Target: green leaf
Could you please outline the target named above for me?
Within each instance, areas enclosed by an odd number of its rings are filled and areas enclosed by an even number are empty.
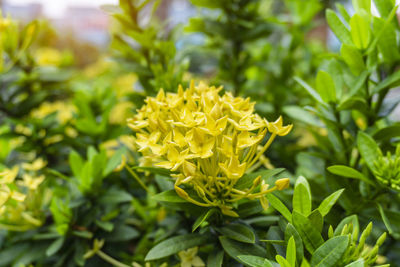
[[[133,199],[132,195],[125,191],[118,189],[117,189],[112,188],[105,192],[106,193],[99,198],[98,197],[98,202],[102,204],[113,204],[125,202],[129,202]]]
[[[311,96],[318,102],[323,105],[327,105],[326,104],[322,99],[320,95],[307,83],[305,81],[298,77],[294,77],[294,80],[300,84],[310,95]]]
[[[391,24],[387,24],[385,28],[385,22],[382,18],[374,17],[373,20],[373,29],[375,36],[379,35],[382,30],[382,34],[377,43],[378,50],[381,52],[384,61],[388,63],[392,63],[398,60],[400,56],[398,49],[396,35],[396,30],[395,26]]]
[[[371,10],[371,1],[369,0],[352,0],[352,3],[354,8],[357,13],[365,11],[368,14],[370,14]]]
[[[389,234],[393,234],[393,228],[390,222],[390,221],[385,213],[384,209],[382,208],[381,204],[377,203],[378,209],[381,216],[382,220],[384,223],[389,233]]]
[[[351,35],[353,43],[358,49],[363,50],[367,48],[371,40],[371,36],[370,27],[368,21],[363,18],[363,17],[357,14],[355,14],[350,20]]]
[[[69,163],[72,171],[75,177],[79,179],[83,165],[83,160],[80,156],[76,151],[71,151],[69,155]]]
[[[316,82],[316,86],[317,90],[323,101],[327,103],[334,102],[336,101],[336,91],[334,82],[330,74],[324,71],[320,70],[317,75]]]
[[[223,262],[224,252],[225,251],[221,250],[219,251],[213,251],[213,252],[209,254],[207,261],[207,266],[212,267],[222,267]]]
[[[357,136],[357,143],[358,149],[364,161],[367,165],[371,171],[375,170],[374,162],[377,160],[378,156],[382,156],[382,153],[374,139],[366,133],[362,132],[359,132]]]
[[[46,256],[49,257],[53,255],[59,251],[64,243],[65,238],[64,237],[60,237],[50,244],[46,251]]]
[[[293,223],[295,227],[302,239],[304,243],[306,248],[310,253],[314,253],[315,250],[324,243],[324,241],[320,233],[313,226],[308,218],[301,214],[295,211],[294,210],[292,215],[293,219]]]
[[[176,236],[163,241],[158,244],[151,249],[145,257],[145,261],[160,259],[177,253],[181,251],[201,245],[207,242],[208,238],[207,236],[198,234],[186,234],[184,235]]]
[[[114,153],[114,154],[107,162],[107,164],[102,174],[104,178],[105,177],[108,176],[120,163],[121,165],[122,157],[126,151],[127,150],[123,148],[118,150]]]
[[[127,241],[131,240],[140,236],[140,232],[138,231],[134,228],[130,226],[123,224],[114,224],[112,232],[106,233],[104,236],[106,242],[120,242]],[[104,226],[107,227],[111,227],[109,226]]]
[[[302,259],[304,256],[304,251],[303,242],[299,234],[294,226],[290,223],[288,223],[286,227],[285,234],[285,241],[286,239],[287,243],[291,236],[292,237],[294,238],[296,251],[296,258],[298,259]]]
[[[193,232],[205,221],[214,214],[218,212],[218,210],[214,208],[208,210],[198,217],[192,227],[192,232]]]
[[[350,19],[350,15],[348,13],[346,9],[343,5],[344,4],[336,3],[336,7],[342,16],[344,20],[348,23],[349,23]]]
[[[311,193],[309,185],[307,181],[304,177],[300,176],[296,181],[295,187],[293,195],[293,210],[298,212],[304,215],[304,216],[308,216],[311,212],[311,203],[312,205]]]
[[[318,118],[318,117],[314,115],[302,108],[298,106],[293,105],[283,106],[283,112],[287,114],[290,117],[298,121],[300,121],[310,125],[318,127],[322,127],[323,126],[321,122]]]
[[[391,125],[380,129],[373,134],[373,138],[376,140],[388,140],[395,137],[399,137],[400,135],[400,125],[398,124],[394,124],[396,125]]]
[[[394,7],[394,5],[395,1],[391,0],[374,0],[375,5],[382,18],[387,18],[390,14]]]
[[[349,244],[349,236],[338,236],[332,238],[328,240],[316,250],[313,254],[310,262],[311,266],[320,267],[328,267],[335,266],[342,258]]]
[[[111,232],[114,228],[114,224],[110,222],[106,221],[96,220],[95,222],[97,226],[98,226],[104,230],[108,232]]]
[[[348,224],[346,225],[352,224],[353,226],[353,231],[359,231],[355,229],[359,229],[359,224],[357,215],[352,215],[345,218],[339,223],[334,232],[334,236],[339,236],[341,233],[345,225]]]
[[[217,228],[217,232],[218,231],[225,236],[237,241],[241,242],[254,244],[255,242],[255,236],[253,230],[247,226],[240,224],[229,224],[229,225],[219,228]]]
[[[153,199],[157,200],[155,201],[165,202],[184,203],[188,202],[187,201],[179,196],[175,191],[176,190],[168,190],[170,191],[165,191],[153,196]]]
[[[385,31],[386,27],[393,21],[396,26],[397,27],[398,27],[397,22],[397,18],[396,20],[392,20],[395,18],[398,6],[394,6],[385,22],[385,23],[381,29],[380,29],[379,33],[375,34],[374,39],[366,52],[367,55],[372,54],[375,49],[380,39]]]
[[[286,259],[288,262],[290,267],[291,266],[296,266],[296,244],[293,236],[289,239],[286,252]]]
[[[355,48],[352,46],[346,44],[342,44],[340,52],[342,57],[345,62],[349,67],[353,74],[358,75],[365,70],[366,67],[361,53]]]
[[[344,189],[340,189],[333,193],[323,200],[318,208],[319,211],[323,217],[327,215],[330,211],[333,206],[337,201],[342,193],[343,193]]]
[[[276,260],[281,267],[291,267],[290,263],[284,258],[280,255],[276,255]]]
[[[316,209],[307,217],[318,232],[322,232],[323,224],[323,217],[319,211],[320,210]]]
[[[259,175],[265,181],[270,178],[284,171],[286,169],[282,168],[275,168],[277,169],[266,170],[250,173],[245,175],[239,179],[235,186],[236,189],[243,189],[251,187],[253,183],[254,179],[256,179]]]
[[[374,183],[368,179],[368,178],[358,171],[350,167],[342,165],[335,165],[327,168],[328,171],[336,175],[348,178],[357,179],[365,182],[369,184],[374,185]]]
[[[358,260],[353,262],[346,265],[345,267],[364,267],[365,265],[364,259],[362,258]]]
[[[252,255],[266,258],[266,254],[265,249],[258,245],[254,244],[240,243],[242,242],[235,241],[229,238],[224,236],[220,236],[219,239],[222,246],[227,254],[236,260],[243,263],[238,257],[238,255]]]
[[[386,78],[382,81],[374,88],[373,89],[373,94],[378,93],[382,90],[386,88],[391,88],[397,85],[397,84],[400,80],[400,70],[393,73]]]
[[[279,213],[285,217],[285,219],[289,221],[290,222],[292,221],[292,217],[291,213],[287,207],[281,202],[281,200],[271,193],[270,193],[266,195],[266,196],[269,202]]]
[[[330,27],[334,33],[342,43],[347,44],[352,44],[352,38],[348,29],[333,10],[327,8],[326,13],[326,19]]]
[[[251,267],[273,267],[273,266],[270,261],[261,257],[249,255],[239,255],[238,258],[245,264]]]

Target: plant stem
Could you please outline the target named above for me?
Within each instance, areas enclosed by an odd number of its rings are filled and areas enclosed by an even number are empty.
[[[152,194],[148,187],[144,184],[138,176],[130,167],[126,165],[125,167],[128,171],[142,187],[144,189],[145,189],[148,194]]]
[[[99,249],[96,253],[98,256],[107,262],[113,265],[113,266],[120,267],[132,267],[130,266],[125,264],[117,260],[106,254],[100,250]]]

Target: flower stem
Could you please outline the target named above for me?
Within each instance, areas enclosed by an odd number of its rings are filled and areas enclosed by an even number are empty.
[[[125,167],[128,171],[142,187],[144,189],[145,189],[148,194],[152,194],[148,187],[144,184],[138,176],[129,166],[125,165]]]
[[[125,264],[117,260],[106,254],[100,250],[99,249],[96,253],[98,256],[107,262],[113,265],[113,266],[120,267],[132,267],[130,266]]]

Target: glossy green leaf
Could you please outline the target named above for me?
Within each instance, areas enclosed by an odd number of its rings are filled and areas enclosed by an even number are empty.
[[[307,181],[304,177],[300,176],[296,181],[295,187],[294,189],[292,205],[293,205],[293,210],[298,212],[304,215],[304,216],[308,216],[311,212],[311,206],[312,202],[310,188]]]
[[[47,249],[46,252],[46,256],[50,257],[51,256],[58,252],[60,250],[64,243],[65,239],[64,237],[61,237],[53,241]]]
[[[152,248],[148,253],[145,258],[146,261],[154,260],[169,256],[184,250],[197,246],[199,246],[207,242],[208,238],[207,236],[198,234],[186,234],[184,235],[176,236],[163,241]]]
[[[170,191],[165,191],[153,196],[153,199],[157,200],[155,201],[165,202],[184,203],[188,202],[187,201],[179,196],[175,191],[176,190],[168,190]]]
[[[219,228],[217,228],[217,232],[218,231],[225,236],[237,241],[247,243],[251,243],[251,244],[255,243],[255,236],[253,230],[249,227],[242,224],[227,224],[229,225]]]
[[[298,121],[303,122],[310,125],[318,127],[322,127],[322,124],[318,117],[305,110],[305,109],[298,106],[290,105],[288,106],[284,106],[283,108],[283,112],[287,114],[290,117]]]
[[[370,27],[368,21],[363,17],[357,14],[355,14],[350,20],[351,35],[353,43],[357,48],[362,50],[368,48],[368,46],[371,40],[371,36]]]
[[[353,262],[346,265],[345,267],[364,267],[365,265],[364,259],[362,258],[358,260]]]
[[[322,232],[323,226],[323,217],[321,213],[320,213],[318,209],[315,210],[310,213],[312,214],[309,214],[307,218],[308,218],[311,223],[315,228],[318,232]]]
[[[324,241],[321,235],[313,226],[308,218],[301,214],[295,211],[293,211],[293,223],[295,227],[302,239],[307,250],[311,253],[312,253],[320,246],[324,243]]]
[[[359,132],[357,136],[357,143],[358,149],[364,161],[368,166],[370,170],[374,170],[375,169],[374,162],[377,160],[378,156],[382,155],[382,153],[374,139],[369,135],[368,134],[363,132]]]
[[[281,267],[291,267],[290,263],[284,258],[280,255],[276,255],[276,260]]]
[[[354,8],[357,13],[360,12],[360,13],[364,11],[368,14],[370,14],[371,10],[371,0],[352,0],[352,3]]]
[[[270,262],[270,261],[261,257],[249,255],[239,255],[238,258],[245,264],[251,267],[273,267],[273,266]]]
[[[288,262],[290,267],[291,266],[296,266],[296,245],[293,235],[289,240],[287,246],[286,255],[286,259]]]
[[[332,238],[328,240],[315,251],[312,256],[310,264],[314,267],[331,267],[336,266],[338,262],[342,259],[342,257],[346,251],[349,243],[349,236],[338,236]]]
[[[352,44],[352,38],[348,29],[333,10],[327,8],[326,13],[326,19],[331,29],[341,42],[345,44]]]
[[[283,204],[281,200],[271,193],[266,195],[267,198],[272,207],[273,207],[280,213],[285,217],[285,219],[289,221],[290,222],[292,221],[292,217],[291,213],[287,207]]]
[[[207,266],[212,267],[222,267],[224,255],[224,251],[222,250],[218,251],[213,251],[213,252],[209,254],[207,261]]]
[[[204,222],[210,217],[214,214],[218,212],[218,210],[214,208],[208,210],[198,217],[192,227],[192,232],[193,232]]]
[[[324,101],[323,101],[321,97],[318,93],[318,92],[313,89],[310,85],[300,78],[298,77],[294,77],[294,80],[300,84],[315,100],[321,104],[326,105]]]
[[[327,197],[322,201],[318,208],[319,211],[323,217],[327,215],[330,211],[333,206],[337,201],[342,193],[343,193],[344,189],[339,189],[341,190],[338,190]]]
[[[288,223],[285,230],[285,241],[286,239],[287,243],[291,236],[292,237],[294,238],[296,251],[296,258],[300,260],[301,259],[303,258],[304,254],[304,249],[303,242],[299,234],[294,226],[290,223]]]
[[[219,239],[222,246],[227,254],[236,260],[243,263],[238,257],[240,255],[252,255],[266,258],[266,254],[265,249],[258,245],[239,242],[224,236],[220,236]]]
[[[327,103],[334,102],[336,101],[336,91],[334,82],[330,74],[324,71],[320,70],[317,75],[316,82],[316,87],[319,94],[323,101]]]
[[[382,90],[386,88],[391,88],[396,86],[400,81],[400,71],[396,71],[382,81],[374,88],[373,89],[373,94],[378,93]]]
[[[366,69],[365,64],[362,55],[355,47],[345,44],[342,44],[340,52],[342,57],[345,62],[349,67],[353,74],[358,75]]]
[[[374,185],[374,183],[361,173],[358,171],[350,167],[342,165],[335,165],[327,168],[328,171],[336,175],[348,178],[357,179],[365,182],[369,184]]]

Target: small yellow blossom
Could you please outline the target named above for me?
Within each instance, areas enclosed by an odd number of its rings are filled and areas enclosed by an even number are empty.
[[[256,178],[250,188],[235,188],[236,183],[249,171],[258,167],[265,161],[264,154],[276,137],[286,135],[292,130],[292,125],[283,126],[282,117],[274,122],[269,122],[254,113],[254,103],[248,98],[235,97],[230,93],[226,93],[220,96],[221,87],[210,87],[203,83],[195,86],[193,82],[186,91],[180,85],[177,93],[166,93],[161,89],[156,97],[149,97],[145,99],[146,105],[141,107],[133,118],[128,119],[128,125],[136,134],[136,145],[143,156],[140,160],[142,166],[155,166],[171,170],[175,179],[174,187],[177,194],[188,201],[200,206],[209,207],[218,207],[225,215],[237,217],[232,204],[244,198],[260,200],[262,205],[267,208],[266,194],[275,190],[282,190],[290,184],[288,179],[278,180],[273,188],[269,188],[260,177]]]
[[[41,158],[39,158],[30,163],[24,163],[22,164],[22,168],[29,171],[37,171],[43,168],[47,165],[47,162]]]
[[[57,50],[53,48],[47,47],[42,47],[38,49],[37,49],[35,54],[36,60],[39,66],[58,66],[61,64],[62,60],[62,54]]]
[[[31,190],[36,190],[40,184],[44,181],[45,177],[46,176],[42,175],[35,177],[28,174],[25,174],[21,177],[23,177],[23,180],[21,181],[17,181],[19,182],[18,184],[22,186],[26,187]]]
[[[76,110],[75,106],[72,103],[63,101],[56,101],[54,102],[45,102],[31,112],[31,116],[38,119],[42,119],[49,115],[53,113],[57,113],[56,117],[58,121],[62,124],[65,124],[73,118],[74,113]]]
[[[15,166],[11,169],[5,169],[4,171],[0,172],[0,184],[8,184],[14,182],[14,181],[17,176],[19,171],[19,167],[17,166]]]
[[[178,254],[179,257],[181,261],[181,267],[202,267],[206,266],[202,259],[198,256],[197,257],[198,247],[194,247],[184,251],[180,251]]]

